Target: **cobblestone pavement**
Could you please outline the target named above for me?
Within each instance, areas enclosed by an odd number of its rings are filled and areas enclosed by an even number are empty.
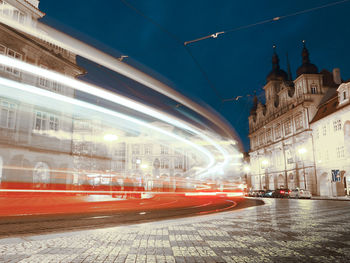
[[[181,219],[163,221],[102,229],[16,238],[0,239],[0,262],[77,262],[191,262],[240,262],[244,263],[255,262],[350,262],[350,202],[338,201],[265,199],[266,205],[241,210]]]

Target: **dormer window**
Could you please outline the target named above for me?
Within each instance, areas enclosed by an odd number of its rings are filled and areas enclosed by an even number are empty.
[[[347,99],[347,95],[346,91],[343,91],[343,100],[346,100]]]

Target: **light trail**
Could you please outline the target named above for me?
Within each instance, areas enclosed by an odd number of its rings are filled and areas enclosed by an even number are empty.
[[[205,153],[210,160],[209,166],[204,169],[203,176],[213,173],[222,169],[230,163],[231,159],[226,150],[221,147],[220,145],[197,129],[186,124],[172,116],[167,115],[127,98],[117,94],[71,78],[62,75],[12,58],[0,55],[0,64],[22,70],[34,75],[50,79],[85,93],[122,105],[126,107],[159,119],[179,128],[187,130],[201,137],[206,142],[208,142],[216,148],[223,156],[224,160],[222,164],[218,164],[214,168],[214,156],[209,157],[208,151]],[[55,93],[32,86],[30,86],[5,79],[1,79],[1,83],[24,91],[34,93],[40,96],[45,96],[72,104],[91,109],[131,121],[166,134],[179,140],[188,143],[198,150],[199,146],[180,137],[149,124],[110,110],[80,101]],[[204,153],[204,149],[199,150]]]
[[[86,58],[111,70],[121,74],[142,84],[178,102],[208,119],[222,129],[226,138],[236,141],[237,137],[230,125],[219,116],[206,109],[206,108],[194,102],[168,86],[154,78],[120,61],[116,58],[101,51],[66,34],[37,21],[36,27],[29,27],[2,16],[0,16],[0,22],[7,24],[16,29],[53,44],[61,47],[73,53]]]

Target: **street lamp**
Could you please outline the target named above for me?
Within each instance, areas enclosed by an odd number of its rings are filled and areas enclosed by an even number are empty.
[[[307,189],[307,185],[305,173],[304,157],[304,156],[307,152],[307,149],[304,147],[301,148],[300,149],[299,147],[298,152],[302,160],[303,166],[303,171],[304,183],[305,189]]]

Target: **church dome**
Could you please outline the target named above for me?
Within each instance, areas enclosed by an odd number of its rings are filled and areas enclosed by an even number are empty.
[[[284,70],[280,69],[279,63],[279,59],[275,51],[275,45],[274,47],[274,53],[272,59],[272,69],[271,71],[268,75],[266,79],[267,81],[268,82],[273,80],[284,81],[288,79],[288,75],[287,74]]]
[[[317,66],[311,63],[309,57],[309,53],[305,45],[305,41],[303,41],[304,44],[302,54],[302,64],[297,70],[297,77],[298,77],[303,74],[316,74],[318,73],[318,69]]]

